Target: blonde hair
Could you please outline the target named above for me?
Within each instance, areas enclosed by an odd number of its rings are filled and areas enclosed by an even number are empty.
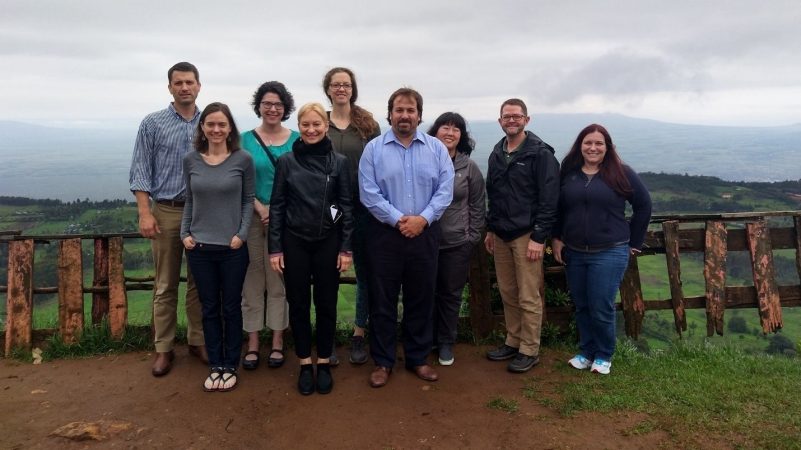
[[[302,116],[309,112],[314,112],[318,114],[327,124],[328,120],[328,117],[324,107],[320,103],[314,102],[310,102],[312,103],[307,103],[300,107],[297,113],[298,124],[300,124]]]

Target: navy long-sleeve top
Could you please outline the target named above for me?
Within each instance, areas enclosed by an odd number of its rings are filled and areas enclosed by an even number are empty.
[[[629,198],[623,197],[606,184],[601,176],[597,174],[590,178],[579,169],[569,172],[561,181],[557,224],[554,228],[553,236],[562,240],[566,246],[578,251],[598,251],[619,245],[627,244],[633,248],[641,249],[651,216],[651,200],[648,191],[636,173],[628,166],[623,167],[633,192]],[[625,218],[626,200],[632,205],[633,214],[630,220]]]

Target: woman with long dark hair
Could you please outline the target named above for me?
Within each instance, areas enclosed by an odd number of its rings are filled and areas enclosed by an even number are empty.
[[[293,146],[293,151],[279,158],[273,189],[269,230],[269,252],[271,268],[284,276],[289,306],[290,322],[300,366],[298,389],[301,394],[308,395],[316,391],[322,394],[330,393],[334,383],[331,375],[330,362],[336,325],[339,273],[349,269],[352,260],[350,237],[353,229],[350,181],[347,158],[333,151],[330,139],[326,135],[329,120],[321,104],[311,103],[301,107],[298,113],[298,121],[301,137]],[[310,314],[312,297],[316,315],[317,366],[316,382],[311,356],[312,338]],[[311,294],[312,278],[314,282],[313,298]]]
[[[592,124],[582,129],[561,165],[561,186],[557,224],[554,228],[552,242],[555,260],[566,265],[566,274],[571,296],[576,308],[576,322],[580,336],[579,353],[569,360],[568,364],[577,369],[609,375],[616,343],[615,326],[615,297],[630,257],[640,253],[651,214],[651,200],[648,192],[634,170],[623,164],[608,132],[602,125]],[[633,214],[629,221],[625,218],[626,201],[632,206]]]
[[[242,327],[241,298],[242,288],[248,264],[248,250],[245,244],[252,214],[254,193],[254,172],[252,160],[248,153],[240,151],[239,134],[229,108],[223,103],[212,103],[201,112],[195,145],[196,151],[186,154],[183,160],[183,168],[186,184],[186,198],[181,227],[181,237],[202,305],[204,337],[209,359],[210,372],[203,384],[204,391],[230,391],[238,385],[237,372],[242,344],[241,331]]]
[[[359,200],[358,177],[358,167],[365,145],[380,134],[380,129],[372,114],[356,104],[358,96],[358,86],[353,71],[343,67],[335,67],[328,71],[323,78],[322,87],[332,106],[332,110],[328,113],[329,119],[328,135],[335,151],[347,156],[349,165],[353,200],[354,232],[352,242],[354,267],[356,274],[356,300],[354,324],[349,360],[353,364],[363,364],[368,361],[368,354],[365,343],[365,334],[368,318],[368,298],[365,230],[369,217],[369,213]],[[336,353],[332,353],[332,365],[336,360]]]
[[[471,254],[476,244],[480,241],[485,222],[485,181],[477,165],[469,156],[475,145],[468,132],[465,120],[459,113],[447,112],[439,116],[428,131],[429,135],[437,137],[446,146],[454,167],[453,200],[440,219],[441,235],[438,262],[434,310],[434,343],[438,351],[438,360],[441,365],[451,365],[454,361],[453,346],[456,342],[458,317],[462,301],[462,293],[467,280]]]

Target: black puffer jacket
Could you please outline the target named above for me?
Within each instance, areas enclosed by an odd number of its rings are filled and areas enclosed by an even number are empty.
[[[526,234],[535,242],[544,243],[549,237],[556,218],[560,186],[559,181],[559,165],[555,157],[553,148],[544,142],[533,133],[526,131],[526,139],[512,155],[507,164],[503,149],[506,136],[500,140],[490,155],[488,162],[487,186],[488,202],[487,229],[505,241],[510,241]]]
[[[340,235],[340,252],[351,252],[351,235],[353,230],[352,205],[348,159],[343,155],[333,152],[331,141],[326,137],[317,144],[308,145],[299,139],[293,145],[293,151],[283,155],[278,159],[270,204],[270,215],[268,252],[272,254],[283,253],[282,238],[284,232],[289,232],[302,239],[309,241],[322,240],[337,231]],[[339,211],[334,219],[332,215],[332,206]]]

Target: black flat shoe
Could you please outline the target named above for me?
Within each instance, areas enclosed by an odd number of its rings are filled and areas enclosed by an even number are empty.
[[[312,394],[315,390],[314,370],[312,364],[305,364],[300,366],[300,371],[298,381],[298,388],[299,392],[303,395],[308,395]]]
[[[270,350],[270,355],[268,358],[268,367],[273,368],[279,368],[284,364],[285,358],[284,350],[281,349],[274,348]],[[280,353],[282,357],[278,358],[273,358],[271,353]]]
[[[330,364],[317,364],[317,372],[316,389],[318,393],[323,394],[327,394],[331,392],[334,384],[334,381],[331,374],[331,368]]]
[[[260,360],[259,351],[248,351],[242,361],[242,367],[247,370],[254,370],[258,368]],[[249,360],[247,357],[249,355],[255,355],[256,359]]]

